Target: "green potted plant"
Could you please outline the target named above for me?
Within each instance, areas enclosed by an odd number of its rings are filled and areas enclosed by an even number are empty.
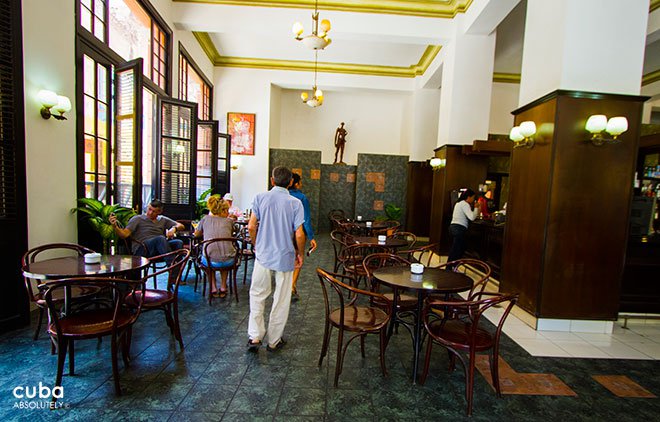
[[[114,214],[117,218],[119,224],[125,227],[129,220],[137,214],[133,209],[121,206],[117,204],[111,205],[106,205],[94,198],[79,198],[77,201],[79,206],[71,209],[71,213],[78,212],[82,217],[94,230],[100,234],[103,244],[103,254],[109,253],[111,240],[116,240],[117,238],[113,228],[109,220],[110,215]]]
[[[394,221],[398,221],[401,219],[402,213],[402,209],[393,204],[389,203],[385,205],[384,209],[388,220]]]
[[[209,188],[200,194],[199,198],[197,199],[196,206],[196,213],[197,219],[201,219],[206,213],[207,215],[209,211],[207,207],[207,201],[209,196],[215,196],[220,197],[220,195],[218,194],[211,195],[213,188]]]

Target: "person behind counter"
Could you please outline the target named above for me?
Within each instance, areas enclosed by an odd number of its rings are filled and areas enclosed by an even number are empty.
[[[467,189],[459,195],[459,200],[455,205],[453,211],[452,219],[449,227],[449,231],[453,239],[453,241],[448,258],[448,262],[454,261],[462,258],[466,248],[465,239],[465,235],[468,228],[469,221],[474,221],[479,214],[481,205],[475,201],[475,193],[472,189]],[[474,210],[471,208],[474,204]]]

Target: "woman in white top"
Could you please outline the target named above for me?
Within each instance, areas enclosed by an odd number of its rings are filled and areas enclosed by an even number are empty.
[[[453,238],[453,242],[448,257],[448,262],[454,261],[462,258],[466,248],[465,241],[465,234],[468,228],[469,221],[473,221],[480,214],[480,205],[477,201],[475,204],[475,192],[470,189],[466,189],[459,197],[459,201],[454,206],[452,218],[449,228],[449,232]],[[474,210],[471,208],[474,204]]]

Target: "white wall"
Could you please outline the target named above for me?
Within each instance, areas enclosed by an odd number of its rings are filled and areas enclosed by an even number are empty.
[[[519,84],[505,83],[493,83],[489,123],[489,134],[508,134],[514,123],[514,116],[510,113],[518,107],[518,101],[520,86]]]
[[[324,90],[324,103],[322,107],[312,108],[305,105],[300,98],[300,90],[282,90],[281,103],[281,121],[279,139],[272,139],[271,147],[289,149],[318,150],[322,151],[322,163],[330,164],[334,163],[334,138],[337,127],[344,121],[347,132],[343,161],[348,164],[357,165],[357,153],[388,154],[406,155],[410,154],[412,110],[411,93],[364,91],[353,91],[349,92]]]
[[[33,247],[45,243],[77,241],[77,228],[75,215],[70,214],[69,210],[76,206],[76,157],[75,50],[75,0],[54,1],[23,1],[23,34],[25,103],[26,164],[28,212],[28,246]],[[151,0],[173,32],[173,87],[176,95],[178,75],[178,41],[181,40],[187,50],[209,80],[213,79],[213,67],[192,34],[174,29],[170,16],[171,0]],[[36,95],[40,89],[48,89],[70,98],[73,107],[66,121],[45,120],[40,117]],[[48,28],[47,34],[58,34],[54,36],[46,35],[43,28]]]
[[[74,0],[63,2],[23,1],[23,29],[25,112],[26,165],[28,212],[28,246],[33,247],[40,244],[56,242],[75,242],[77,238],[76,218],[69,211],[76,203],[76,133],[75,104],[75,47]],[[67,114],[68,120],[60,121],[53,119],[45,120],[38,114],[41,107],[35,97],[40,89],[47,89],[70,98],[74,109]],[[45,35],[43,28],[48,28],[48,34],[58,34],[54,37]]]
[[[424,161],[433,157],[438,135],[438,118],[440,102],[440,89],[419,89],[414,92],[413,97],[414,109],[413,107],[412,135],[410,151],[410,161]]]

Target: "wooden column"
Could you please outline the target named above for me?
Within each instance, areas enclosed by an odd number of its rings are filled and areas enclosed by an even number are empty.
[[[525,121],[534,121],[537,127],[536,144],[531,148],[514,148],[510,171],[510,186],[503,256],[501,291],[520,293],[519,305],[539,318],[582,319],[615,319],[618,311],[620,286],[624,262],[636,156],[644,97],[557,90],[513,112],[516,126]],[[626,116],[630,129],[619,137],[620,143],[595,146],[588,142],[590,135],[584,128],[587,118],[594,114],[604,114],[609,117]]]
[[[433,190],[431,207],[430,230],[430,242],[440,242],[442,250],[448,250],[451,240],[447,230],[451,220],[452,212],[450,195],[452,190],[467,187],[476,191],[478,187],[486,178],[488,167],[488,157],[463,154],[463,145],[445,145],[435,150],[435,157],[446,159],[446,166],[435,171],[433,177]]]

